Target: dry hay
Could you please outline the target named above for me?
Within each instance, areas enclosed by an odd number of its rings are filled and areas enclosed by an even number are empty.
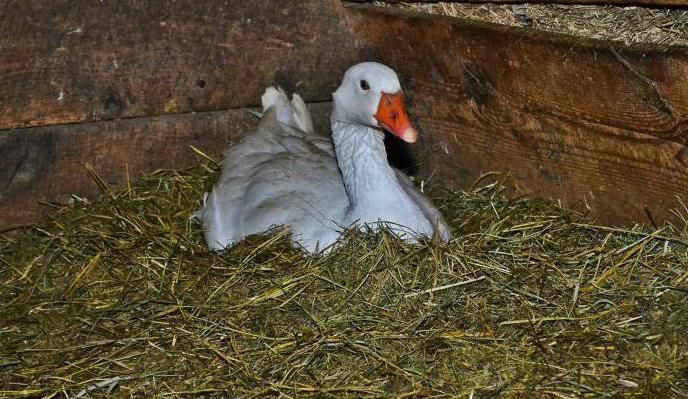
[[[528,4],[512,5],[437,3],[432,4],[402,3],[393,5],[431,13],[471,19],[512,26],[520,26],[583,37],[615,41],[627,44],[651,43],[667,45],[688,45],[688,10],[655,8],[584,5]],[[388,5],[388,3],[377,1],[377,5]]]
[[[209,253],[202,242],[198,226],[187,220],[201,193],[216,177],[207,165],[181,171],[158,171],[128,190],[92,203],[77,199],[75,208],[58,213],[51,223],[26,234],[5,238],[0,247],[0,397],[372,397],[525,397],[688,397],[688,231],[685,223],[653,230],[597,228],[572,213],[535,201],[502,199],[495,185],[470,192],[445,192],[438,201],[455,230],[456,239],[445,245],[400,243],[387,233],[349,233],[343,247],[323,257],[307,256],[291,247],[285,231],[254,237],[220,255]],[[688,208],[676,214],[686,222]]]

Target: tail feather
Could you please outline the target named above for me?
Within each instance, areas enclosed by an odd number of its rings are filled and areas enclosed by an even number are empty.
[[[311,133],[315,133],[311,116],[309,111],[304,101],[300,95],[293,93],[291,102],[294,113],[294,116],[296,123],[300,129],[306,132]]]
[[[261,99],[264,113],[269,107],[275,107],[276,111],[277,120],[282,123],[299,129],[308,133],[314,133],[313,122],[309,111],[303,99],[297,94],[293,94],[291,102],[282,88],[270,86],[266,89]]]
[[[271,86],[267,87],[264,93],[261,98],[262,107],[264,112],[272,106],[276,105],[281,106],[285,106],[289,104],[289,101],[287,95],[281,87],[275,87]]]

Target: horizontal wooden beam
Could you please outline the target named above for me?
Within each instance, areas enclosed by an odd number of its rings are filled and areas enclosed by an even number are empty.
[[[688,7],[688,2],[685,0],[554,0],[556,1],[548,0],[455,0],[418,0],[414,1],[394,0],[387,0],[384,2],[391,3],[437,3],[441,2],[452,3],[481,4],[485,3],[500,4],[522,4],[526,3],[533,4],[550,4],[573,5],[602,5],[625,6],[623,7],[634,6],[665,7]],[[346,0],[351,2],[362,3],[373,2],[370,0]]]
[[[192,145],[220,160],[222,151],[232,142],[237,140],[241,135],[255,126],[257,119],[246,110],[219,111],[79,124],[27,128],[0,132],[0,226],[0,230],[35,222],[49,209],[38,202],[65,204],[72,193],[90,199],[96,199],[102,194],[85,168],[85,163],[90,163],[105,182],[113,189],[121,188],[129,179],[135,180],[143,173],[148,173],[161,168],[178,168],[196,161],[198,157],[188,146]],[[327,129],[330,103],[309,104],[317,127],[322,130]]]
[[[419,160],[426,174],[461,187],[471,186],[480,176],[492,171],[510,171],[516,188],[520,194],[560,201],[567,206],[591,212],[600,222],[615,224],[648,220],[648,211],[657,221],[669,217],[669,209],[677,205],[675,196],[688,196],[688,66],[688,49],[681,47],[654,47],[614,48],[611,43],[404,11],[390,8],[359,6],[349,9],[349,21],[361,44],[362,56],[387,63],[398,71],[406,88],[410,107],[422,130]]]
[[[297,91],[308,101],[327,101],[354,55],[351,37],[341,17],[339,0],[303,0],[285,5],[269,0],[220,0],[157,2],[139,1],[46,0],[2,0],[0,19],[0,129],[98,121],[115,119],[225,109],[259,105],[263,88],[278,82],[290,91]]]

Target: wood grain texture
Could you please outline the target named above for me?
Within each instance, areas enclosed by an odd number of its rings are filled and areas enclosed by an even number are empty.
[[[509,170],[520,194],[560,201],[566,206],[591,212],[602,223],[619,224],[631,221],[647,222],[645,207],[659,220],[669,216],[668,209],[677,206],[675,195],[688,195],[688,50],[684,48],[612,48],[609,43],[464,21],[447,17],[427,16],[397,10],[353,7],[348,14],[352,28],[366,45],[360,50],[365,56],[387,63],[399,72],[406,90],[411,111],[417,118],[422,131],[418,157],[424,172],[461,187],[468,187],[486,172]]]
[[[400,11],[362,6],[344,11],[336,0],[305,0],[280,7],[268,0],[250,2],[211,0],[206,2],[176,1],[163,6],[151,2],[63,0],[49,2],[0,0],[0,61],[0,225],[34,222],[43,208],[36,201],[62,202],[67,194],[96,196],[97,188],[82,166],[89,161],[107,182],[119,185],[126,181],[126,164],[132,176],[158,168],[179,167],[196,158],[188,144],[218,152],[256,121],[240,110],[210,112],[216,109],[256,105],[266,85],[278,83],[313,100],[329,99],[345,68],[361,59],[384,61],[399,72],[408,95],[409,105],[423,133],[416,153],[423,172],[465,188],[486,172],[510,170],[519,193],[563,202],[566,206],[590,210],[601,222],[614,224],[646,220],[646,207],[660,221],[675,204],[674,196],[688,194],[688,49],[680,47],[615,48],[604,42]]]
[[[88,0],[0,0],[0,129],[86,122],[232,108],[259,105],[264,87],[278,82],[289,91],[297,91],[308,101],[327,101],[354,56],[353,46],[343,20],[338,0],[304,0],[285,3],[268,0],[141,1],[127,0],[108,1]]]
[[[196,161],[198,157],[188,146],[193,145],[219,160],[224,149],[256,124],[257,119],[246,110],[220,111],[112,121],[85,124],[52,126],[18,129],[4,132],[0,136],[0,194],[0,228],[6,229],[13,226],[34,223],[49,209],[37,202],[64,204],[72,193],[93,200],[102,194],[85,168],[86,163],[91,163],[99,175],[113,189],[121,187],[128,179],[135,180],[143,173],[148,173],[161,168],[178,168]],[[330,103],[309,104],[317,128],[326,130],[329,119]]]
[[[417,3],[436,3],[440,2],[455,3],[469,3],[478,4],[482,3],[505,4],[521,4],[525,3],[538,4],[547,4],[582,5],[603,5],[626,6],[638,6],[665,7],[688,7],[688,1],[684,0],[557,0],[555,1],[549,0],[461,0],[418,0]],[[363,3],[370,2],[370,0],[347,0],[356,3]],[[385,0],[389,3],[398,3],[403,2],[403,0]]]

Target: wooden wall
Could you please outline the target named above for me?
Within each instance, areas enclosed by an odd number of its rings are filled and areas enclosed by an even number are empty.
[[[328,101],[344,70],[356,58],[338,0],[304,0],[284,6],[271,0],[235,1],[214,0],[161,2],[70,0],[0,0],[0,189],[0,229],[35,222],[46,208],[37,201],[61,203],[70,192],[89,198],[99,193],[83,166],[88,162],[109,182],[115,185],[123,183],[127,172],[133,177],[158,168],[179,167],[194,161],[196,155],[188,148],[189,143],[216,154],[255,122],[249,114],[240,108],[259,105],[264,87],[277,83],[313,102]]]
[[[647,222],[647,210],[658,220],[668,216],[667,209],[676,205],[675,196],[688,194],[688,81],[688,51],[684,48],[628,48],[609,43],[393,10],[367,6],[344,7],[336,0],[306,0],[294,2],[220,0],[167,2],[165,8],[154,2],[70,0],[0,0],[0,79],[0,229],[35,222],[47,208],[37,201],[62,203],[69,193],[95,198],[99,192],[83,166],[88,162],[113,186],[157,168],[179,167],[196,160],[189,143],[216,155],[256,122],[242,108],[258,105],[264,86],[277,83],[303,94],[321,119],[327,115],[327,102],[346,67],[365,58],[382,61],[397,69],[405,85],[410,108],[422,130],[421,144],[411,148],[423,173],[461,188],[471,185],[486,172],[510,170],[517,193],[547,198],[578,209],[587,209],[603,223]]]
[[[349,13],[350,23],[362,43],[361,52],[367,57],[384,61],[397,70],[403,78],[411,108],[422,129],[418,160],[425,174],[461,187],[471,186],[481,175],[491,171],[510,171],[514,187],[520,194],[560,201],[566,206],[590,213],[602,223],[619,224],[635,221],[648,223],[648,212],[658,221],[670,216],[668,210],[677,206],[676,196],[688,196],[688,48],[626,47],[611,43],[508,27],[474,23],[448,17],[430,16],[392,9],[373,10],[368,7],[353,7]]]

